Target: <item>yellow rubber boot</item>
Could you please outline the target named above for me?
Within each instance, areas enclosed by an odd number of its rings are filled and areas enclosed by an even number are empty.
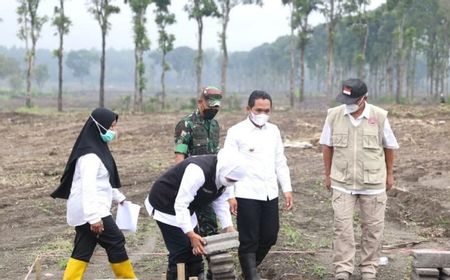
[[[137,279],[134,273],[134,271],[130,261],[128,260],[118,263],[111,263],[111,266],[116,278],[121,279]]]
[[[82,280],[85,271],[88,263],[83,261],[72,258],[69,258],[66,268],[64,273],[63,280]]]

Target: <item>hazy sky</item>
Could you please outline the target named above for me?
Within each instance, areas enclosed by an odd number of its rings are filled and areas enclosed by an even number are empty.
[[[265,0],[263,7],[252,5],[241,5],[234,8],[231,13],[228,31],[228,47],[230,51],[246,51],[265,42],[273,42],[276,38],[290,33],[288,23],[289,9],[281,4],[282,0]],[[65,8],[67,16],[71,18],[72,24],[70,32],[65,38],[65,48],[69,50],[87,48],[100,48],[100,30],[98,24],[91,14],[87,12],[88,0],[66,0]],[[123,0],[116,0],[115,4],[121,7],[121,14],[111,15],[112,27],[107,38],[107,48],[126,49],[133,49],[133,38],[130,9],[127,5],[123,4]],[[168,30],[176,36],[175,46],[187,46],[196,49],[197,43],[197,27],[194,20],[188,20],[187,15],[183,10],[186,0],[172,0],[171,12],[175,13],[177,22]],[[0,45],[11,47],[12,46],[21,47],[25,44],[16,37],[18,28],[16,10],[17,0],[1,0],[0,11]],[[218,19],[206,19],[205,24],[203,42],[204,48],[219,48],[218,37],[221,27]],[[37,44],[38,48],[56,49],[58,44],[58,39],[54,35],[55,29],[49,22],[44,25],[40,39]],[[147,26],[151,41],[151,49],[157,48],[157,34],[154,22],[153,5],[147,11],[148,19]],[[54,6],[58,4],[59,0],[41,0],[38,13],[52,18]],[[323,22],[323,18],[316,13],[311,19],[312,24]],[[376,7],[387,0],[372,0],[372,7]]]

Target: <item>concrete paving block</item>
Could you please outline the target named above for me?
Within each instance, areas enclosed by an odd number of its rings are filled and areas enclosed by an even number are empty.
[[[211,266],[211,270],[215,276],[216,273],[232,272],[234,269],[234,264],[232,263],[226,263],[226,264]]]
[[[234,248],[237,248],[239,245],[239,241],[237,240],[227,240],[223,241],[215,243],[207,243],[207,244],[204,248],[208,256],[209,255],[216,253],[214,252],[222,251]]]
[[[442,268],[441,270],[442,274],[444,274],[446,276],[450,276],[450,268]]]
[[[420,276],[414,272],[413,272],[410,279],[413,280],[439,280],[439,277],[435,276]]]
[[[439,276],[440,273],[438,269],[436,268],[414,268],[415,273],[419,275],[420,276]]]
[[[222,242],[220,241],[234,239],[238,240],[239,234],[237,231],[236,232],[224,233],[213,235],[205,237],[204,238],[207,243]]]
[[[229,273],[215,274],[213,275],[213,279],[216,280],[235,280],[236,278],[235,274],[230,272],[228,272]]]
[[[413,266],[419,268],[433,268],[450,267],[450,251],[425,250],[414,250],[413,253],[414,258],[413,262]]]
[[[210,256],[210,263],[216,264],[228,262],[233,262],[233,260],[232,256],[228,253],[226,253],[228,252],[224,253],[213,255]]]

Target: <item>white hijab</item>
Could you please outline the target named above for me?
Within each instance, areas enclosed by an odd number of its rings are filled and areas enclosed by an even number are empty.
[[[243,179],[246,175],[245,159],[237,152],[227,149],[221,149],[217,155],[216,178],[216,185],[220,187],[222,185],[227,187],[234,184],[234,182],[227,182],[226,178],[230,179],[234,181],[239,181]]]

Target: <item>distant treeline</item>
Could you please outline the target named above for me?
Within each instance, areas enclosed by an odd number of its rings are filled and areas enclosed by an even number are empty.
[[[410,0],[412,1],[388,0],[387,3],[372,11],[365,12],[363,21],[360,14],[352,13],[340,19],[334,30],[333,57],[333,85],[331,95],[336,93],[340,82],[346,78],[359,76],[368,82],[370,95],[381,97],[410,99],[417,95],[435,97],[448,92],[450,36],[450,15],[442,10],[447,1]],[[289,83],[291,67],[291,39],[294,38],[295,50],[299,45],[298,37],[282,36],[272,43],[267,43],[245,52],[233,52],[229,54],[227,92],[248,92],[256,88],[264,89],[275,94],[289,94]],[[327,23],[312,28],[308,33],[305,48],[305,80],[304,96],[322,94],[326,91],[327,67],[327,45],[329,34]],[[64,52],[64,88],[68,91],[74,91],[98,88],[100,51],[94,49]],[[186,47],[178,47],[167,53],[166,62],[170,67],[166,75],[167,92],[196,94],[196,71],[195,66],[196,50]],[[106,53],[106,89],[116,89],[133,90],[135,65],[134,50],[122,50],[108,49]],[[16,47],[10,48],[0,47],[0,87],[4,89],[24,90],[25,49]],[[57,83],[57,60],[51,50],[38,49],[36,55],[35,88],[40,85],[45,91],[55,90]],[[144,62],[146,69],[145,77],[148,82],[145,92],[146,96],[154,95],[160,90],[161,54],[158,50],[145,53]],[[203,61],[203,84],[220,86],[221,72],[221,52],[214,50],[205,50]],[[295,73],[295,85],[300,83],[299,72],[300,54],[297,50],[294,55]],[[37,80],[39,71],[45,72],[41,76],[41,82]],[[399,6],[401,2],[408,2],[408,6]]]

